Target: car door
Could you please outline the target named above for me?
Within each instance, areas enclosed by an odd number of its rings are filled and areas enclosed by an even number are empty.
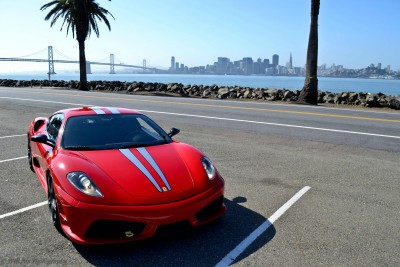
[[[48,166],[53,155],[53,150],[57,148],[57,146],[54,148],[46,144],[41,143],[37,143],[37,159],[39,163],[40,167],[41,176],[45,179],[46,175],[45,176]],[[63,122],[65,116],[61,112],[53,115],[49,118],[48,122],[45,128],[45,132],[42,134],[46,134],[48,138],[56,144],[59,136],[59,132]]]

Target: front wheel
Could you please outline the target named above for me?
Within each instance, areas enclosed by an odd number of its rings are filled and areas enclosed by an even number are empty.
[[[54,226],[57,230],[61,232],[61,228],[60,219],[57,201],[54,189],[54,186],[52,177],[49,175],[47,182],[48,194],[48,204],[49,210],[51,217],[52,222]]]

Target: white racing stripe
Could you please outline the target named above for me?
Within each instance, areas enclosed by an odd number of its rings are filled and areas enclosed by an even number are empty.
[[[0,219],[1,219],[14,215],[27,211],[33,209],[43,206],[49,203],[47,201],[43,201],[43,202],[38,203],[21,209],[11,212],[1,215],[0,214]]]
[[[111,107],[104,107],[94,106],[90,106],[90,110],[91,109],[97,113],[95,114],[106,114],[104,110],[102,109],[105,109],[109,111],[113,114],[120,114],[120,111],[119,113],[118,109]]]
[[[138,152],[142,155],[162,179],[168,190],[171,190],[171,188],[166,178],[161,170],[157,164],[152,157],[144,147],[140,147],[142,148],[137,148]]]
[[[146,176],[157,189],[159,192],[163,192],[163,191],[154,178],[146,168],[132,152],[128,149],[120,149],[120,152],[130,161]]]
[[[107,111],[108,110],[113,114],[120,114],[120,111],[119,113],[118,109],[111,107],[106,107]]]
[[[229,266],[240,254],[244,252],[246,248],[250,246],[254,241],[270,227],[272,226],[274,222],[280,218],[285,212],[305,194],[310,188],[309,186],[305,186],[298,192],[289,200],[282,206],[268,219],[256,229],[248,236],[228,254],[218,263],[217,262],[216,267],[222,267]]]
[[[95,112],[97,113],[95,114],[106,114],[105,111],[104,112],[101,108],[97,107],[90,107],[90,109],[91,109]]]

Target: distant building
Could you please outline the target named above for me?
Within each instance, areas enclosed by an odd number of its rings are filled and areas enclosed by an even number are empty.
[[[273,67],[275,67],[279,65],[279,56],[276,54],[275,53],[272,57],[272,63]]]
[[[266,67],[265,74],[270,76],[274,74],[274,68],[272,67],[268,67],[267,69]]]
[[[228,74],[229,72],[230,59],[226,57],[218,57],[218,61],[216,65],[216,70],[217,74]]]
[[[253,73],[256,74],[264,74],[265,70],[263,70],[262,59],[260,58],[259,57],[255,63],[254,61]]]
[[[253,59],[250,57],[245,57],[247,58],[243,58],[242,63],[243,61],[243,71],[245,75],[249,75],[253,74]]]
[[[173,71],[175,70],[175,58],[173,55],[171,58],[171,65],[170,70]]]

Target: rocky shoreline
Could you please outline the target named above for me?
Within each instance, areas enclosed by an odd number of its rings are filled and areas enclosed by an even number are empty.
[[[228,99],[242,99],[255,100],[295,102],[298,98],[300,90],[293,90],[270,88],[256,88],[236,86],[198,85],[186,85],[179,83],[171,83],[167,84],[163,83],[139,82],[103,81],[88,81],[89,88],[92,90],[124,93],[131,94],[150,94],[171,95],[187,97],[207,98]],[[376,94],[356,92],[349,92],[333,93],[325,91],[319,91],[318,96],[318,103],[323,104],[347,105],[364,107],[385,108],[400,110],[400,96],[393,96],[380,93]],[[49,87],[71,89],[78,89],[79,85],[79,81],[73,81],[55,80],[51,81],[45,80],[22,80],[0,79],[0,86],[7,87]]]

